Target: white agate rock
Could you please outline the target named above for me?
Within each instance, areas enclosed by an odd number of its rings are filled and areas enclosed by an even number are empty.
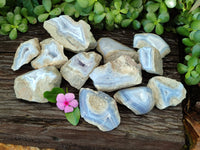
[[[43,26],[52,37],[66,48],[72,51],[77,53],[80,52],[85,51],[90,49],[94,49],[96,46],[96,41],[92,34],[90,30],[91,29],[89,24],[82,20],[76,22],[70,17],[66,15],[61,15],[61,16],[53,18],[49,20],[45,21]]]
[[[120,123],[120,117],[117,106],[116,101],[111,97],[105,93],[100,91],[94,91],[90,89],[86,88],[82,88],[79,93],[79,102],[81,117],[85,119],[84,120],[91,124],[96,126],[102,131],[108,131],[112,130],[117,127]]]
[[[163,75],[163,64],[161,56],[159,52],[159,51],[154,48],[150,47],[143,47],[138,50],[139,56],[139,62],[141,63],[143,70],[145,70],[147,72],[155,74]]]
[[[43,93],[46,91],[48,91],[52,90],[52,88],[56,87],[60,87],[61,80],[62,78],[60,72],[53,66],[47,66],[49,67],[42,68],[35,70],[29,72],[19,76],[15,79],[14,83],[14,87],[15,93],[17,98],[20,99],[26,100],[32,102],[45,103],[49,101],[43,97]]]
[[[114,98],[116,101],[122,104],[123,104],[131,110],[137,115],[140,115],[145,114],[151,111],[155,104],[155,100],[153,99],[152,90],[150,88],[146,87],[136,87],[132,88],[126,89],[121,90],[116,93],[115,92]]]
[[[112,39],[113,38],[106,37],[104,38],[100,38],[97,43],[97,51],[98,51],[103,55],[104,59],[104,63],[106,63],[110,61],[112,61],[116,59],[122,55],[127,55],[131,57],[136,61],[138,60],[138,55],[136,51],[134,49],[130,48],[129,47],[122,44],[117,41]]]
[[[161,76],[157,76],[150,79],[147,86],[152,89],[153,93],[153,96],[155,100],[156,106],[156,107],[160,109],[164,109],[169,106],[175,106],[181,103],[182,101],[186,96],[186,91],[184,87],[181,82],[176,81],[176,80]]]
[[[162,58],[166,56],[166,55],[170,53],[171,50],[170,49],[169,45],[159,36],[155,34],[151,33],[138,33],[140,34],[135,34],[133,42],[133,47],[136,48],[149,47],[153,47],[157,49],[160,53]]]
[[[35,59],[31,62],[32,67],[35,69],[36,69],[48,66],[57,66],[55,67],[59,68],[65,63],[68,61],[68,58],[64,55],[63,50],[64,49],[63,46],[58,43],[58,42],[51,38],[47,39],[46,39],[41,42],[40,43],[42,47],[42,50],[40,55]]]
[[[34,58],[39,55],[40,51],[40,49],[39,40],[36,38],[32,39],[31,39],[20,44],[20,46],[18,47],[14,57],[13,65],[12,65],[11,69],[14,71],[18,70],[19,68],[25,64],[27,64]]]
[[[94,52],[83,52],[75,55],[66,63],[61,67],[61,71],[60,71],[64,79],[70,83],[70,85],[78,89],[80,89],[85,83],[89,77],[89,75],[93,70],[96,66],[98,66],[102,58],[101,55],[98,54]]]
[[[115,60],[111,62],[109,62],[104,65],[98,67],[94,69],[94,70],[90,75],[90,77],[93,81],[93,83],[96,88],[101,91],[105,91],[109,92],[117,90],[123,88],[125,88],[139,84],[142,82],[141,67],[141,65],[137,64],[131,57],[124,55],[125,56],[121,56]]]

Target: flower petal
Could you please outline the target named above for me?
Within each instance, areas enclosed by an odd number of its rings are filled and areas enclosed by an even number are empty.
[[[65,101],[65,95],[63,94],[58,94],[56,98],[57,102],[61,102],[64,103]]]
[[[56,104],[57,106],[60,110],[64,110],[65,108],[65,104],[61,102],[57,102]]]
[[[68,93],[64,95],[66,96],[65,97],[66,101],[70,101],[74,99],[75,97],[76,96],[72,93]]]
[[[74,108],[76,108],[78,105],[78,101],[74,99],[75,100],[70,101],[69,104],[71,106]]]
[[[66,113],[73,112],[73,107],[67,106],[65,106],[64,111]]]

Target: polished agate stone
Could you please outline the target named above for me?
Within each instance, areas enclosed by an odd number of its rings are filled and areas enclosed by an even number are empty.
[[[129,46],[124,45],[117,41],[113,39],[108,37],[103,37],[105,38],[100,38],[97,43],[97,51],[101,53],[102,54],[104,59],[104,63],[106,63],[110,61],[112,61],[116,59],[122,55],[127,55],[131,57],[136,61],[138,60],[138,56],[137,52],[133,49],[128,47]]]
[[[134,112],[136,115],[140,115],[145,114],[151,111],[155,104],[155,100],[153,99],[152,90],[150,88],[146,87],[133,87],[135,88],[130,88],[121,90],[114,94],[114,99],[118,102],[124,105]]]
[[[26,100],[32,102],[45,103],[49,101],[43,97],[43,93],[46,91],[50,91],[55,87],[60,87],[61,80],[62,78],[60,72],[53,66],[47,66],[49,67],[42,68],[28,72],[17,77],[14,82],[14,90],[17,98],[20,99]]]
[[[76,53],[85,51],[90,49],[94,49],[96,46],[96,41],[92,34],[90,30],[91,29],[89,24],[82,20],[80,20],[77,22],[75,21],[70,17],[66,15],[61,15],[61,16],[53,18],[49,20],[45,21],[43,26],[52,37],[61,44],[67,49],[73,51],[71,52],[76,52]]]
[[[99,90],[101,91],[105,91],[109,92],[117,90],[123,88],[125,88],[140,84],[142,81],[141,69],[141,65],[137,64],[131,57],[124,55],[122,56],[121,56],[115,60],[107,63],[94,69],[94,71],[89,75],[90,77],[93,81],[94,86]]]
[[[177,81],[176,80],[161,76],[157,76],[150,79],[147,86],[152,89],[153,93],[153,96],[155,100],[156,106],[156,107],[160,109],[164,109],[170,106],[175,106],[181,103],[186,96],[186,91],[182,83]]]
[[[14,59],[11,69],[14,71],[18,70],[18,69],[25,64],[27,64],[34,58],[39,55],[40,51],[40,47],[39,40],[36,38],[32,38],[34,39],[31,39],[20,44],[20,46],[18,47],[14,57]]]
[[[98,54],[94,52],[83,52],[75,55],[66,63],[61,67],[61,73],[64,79],[70,83],[70,85],[78,89],[80,89],[85,83],[89,77],[89,75],[93,70],[96,66],[98,66],[102,58],[101,55]]]
[[[138,50],[139,56],[139,62],[141,63],[142,67],[142,69],[149,73],[157,74],[162,75],[163,75],[163,62],[160,54],[159,51],[154,48],[150,47],[143,47]]]
[[[120,123],[120,117],[117,106],[116,101],[111,97],[105,93],[100,91],[94,91],[91,89],[85,88],[81,88],[80,92],[79,93],[79,102],[81,117],[85,119],[84,120],[91,124],[96,126],[102,131],[110,131],[117,127]]]
[[[63,46],[58,43],[58,42],[51,38],[47,39],[46,39],[41,42],[40,43],[42,47],[41,54],[35,59],[31,62],[32,67],[35,69],[36,69],[48,66],[57,66],[55,67],[59,68],[65,63],[69,60],[68,59],[64,54],[63,50],[64,50]]]
[[[170,53],[171,50],[170,49],[169,45],[159,36],[155,34],[151,33],[138,33],[140,34],[135,34],[134,36],[133,43],[133,47],[136,48],[149,47],[153,47],[157,49],[159,51],[162,58],[166,56],[166,55]]]

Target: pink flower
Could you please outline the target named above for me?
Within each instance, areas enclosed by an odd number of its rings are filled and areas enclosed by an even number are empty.
[[[60,110],[64,110],[65,113],[73,112],[73,109],[77,107],[78,105],[78,101],[75,99],[75,95],[72,93],[66,93],[68,94],[63,95],[65,94],[58,94],[56,98],[57,102],[56,104],[57,106]]]

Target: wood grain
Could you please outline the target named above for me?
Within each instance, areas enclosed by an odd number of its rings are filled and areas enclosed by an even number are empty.
[[[14,54],[20,43],[35,37],[38,37],[40,41],[51,36],[43,29],[41,24],[38,25],[30,27],[28,33],[24,34],[20,34],[17,40],[11,41],[5,36],[0,36],[0,142],[35,146],[43,148],[54,148],[59,150],[66,149],[70,150],[83,149],[112,149],[123,150],[127,149],[148,150],[176,150],[181,149],[185,142],[182,119],[182,109],[181,105],[174,107],[170,107],[162,111],[155,108],[148,114],[140,116],[136,116],[124,106],[118,104],[118,106],[121,118],[121,124],[115,130],[108,132],[99,131],[96,127],[89,124],[82,119],[81,120],[77,127],[70,125],[65,118],[64,113],[60,111],[52,104],[40,104],[27,102],[19,99],[16,100],[13,88],[13,84],[15,77],[31,70],[33,70],[29,64],[24,66],[18,71],[14,72],[10,69],[13,61]],[[176,66],[179,61],[179,55],[178,38],[173,34],[166,34],[162,36],[170,46],[172,51],[169,55],[164,58],[164,76],[179,80],[180,82],[180,76],[176,70]],[[93,28],[92,32],[97,40],[101,37],[111,37],[130,47],[132,47],[134,32],[128,29],[124,30],[116,30],[112,32],[95,30]],[[63,80],[61,85],[63,88],[68,87],[70,92],[74,92],[78,99],[78,90],[71,87],[67,82]],[[153,75],[143,72],[143,84],[144,86]],[[84,86],[94,88],[91,80],[88,80]],[[74,54],[65,50],[65,54],[70,58]],[[108,93],[112,96],[114,93]]]

